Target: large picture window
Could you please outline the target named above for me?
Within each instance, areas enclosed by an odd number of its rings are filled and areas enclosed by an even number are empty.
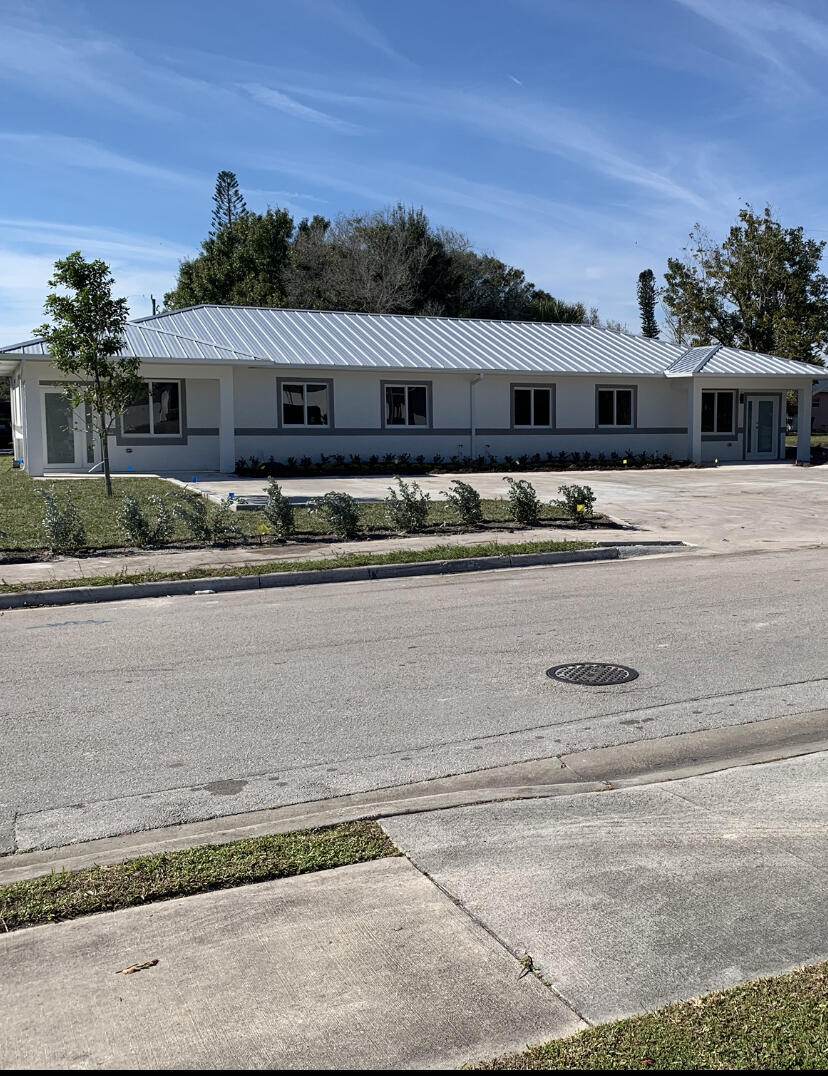
[[[385,384],[385,426],[415,426],[426,427],[430,425],[428,386],[420,384]]]
[[[634,389],[627,387],[608,387],[597,389],[597,427],[609,427],[630,428],[634,426]]]
[[[145,389],[137,395],[124,411],[121,420],[122,434],[126,436],[180,436],[182,431],[179,381],[147,381],[145,385]]]
[[[281,382],[281,424],[286,427],[328,427],[330,423],[330,392],[328,382],[296,382]]]
[[[735,393],[732,389],[722,391],[703,391],[701,409],[701,432],[715,434],[735,434]]]
[[[551,386],[513,386],[513,424],[514,428],[539,427],[549,428],[554,424],[553,395],[553,390]]]

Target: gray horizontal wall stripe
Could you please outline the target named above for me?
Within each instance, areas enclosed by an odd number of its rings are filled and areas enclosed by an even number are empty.
[[[702,442],[733,442],[738,440],[738,434],[731,433],[729,434],[702,434],[701,437]]]
[[[346,436],[385,437],[401,435],[432,436],[470,436],[470,428],[447,428],[395,426],[384,428],[322,428],[292,427],[278,428],[271,427],[251,428],[235,428],[235,436],[275,436],[280,438],[295,436],[331,436],[342,435]]]
[[[186,434],[190,436],[219,436],[220,432],[219,428],[203,428],[187,427]]]
[[[573,436],[600,435],[612,435],[618,437],[643,434],[648,435],[687,434],[687,427],[612,427],[558,428],[554,429],[538,427],[534,428],[511,428],[477,428],[475,433],[479,436],[494,436],[529,435],[553,438],[558,435]]]

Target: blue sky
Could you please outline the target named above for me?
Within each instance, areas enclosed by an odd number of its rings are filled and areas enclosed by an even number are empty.
[[[179,259],[195,254],[208,229],[216,171],[235,170],[251,209],[283,205],[296,216],[369,209],[400,201],[423,206],[436,223],[465,232],[475,245],[525,269],[530,279],[564,299],[581,301],[639,331],[634,282],[641,268],[652,267],[659,277],[697,219],[719,238],[744,202],[771,204],[784,222],[826,239],[828,5],[821,0],[427,0],[405,5],[396,0],[124,0],[87,3],[1,0],[0,22],[0,343],[25,339],[39,322],[51,264],[74,248],[108,261],[135,317],[173,285]]]

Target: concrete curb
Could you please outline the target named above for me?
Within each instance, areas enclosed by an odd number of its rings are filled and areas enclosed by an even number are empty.
[[[416,562],[266,573],[241,576],[204,577],[196,579],[70,587],[60,589],[0,594],[0,610],[117,601],[153,597],[194,594],[206,591],[219,592],[253,590],[328,583],[361,581],[494,570],[513,567],[562,564],[614,560],[620,556],[617,546],[598,547],[566,552],[534,553]]]
[[[347,822],[466,807],[507,800],[543,799],[592,793],[611,794],[614,789],[663,783],[749,765],[753,766],[828,750],[828,708],[750,723],[685,733],[602,748],[596,748],[402,785],[184,823],[85,842],[0,856],[0,886],[63,870],[78,870],[95,865],[106,865],[145,855]]]

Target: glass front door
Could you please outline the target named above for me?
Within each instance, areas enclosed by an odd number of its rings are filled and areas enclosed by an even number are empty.
[[[82,407],[74,408],[59,389],[44,389],[43,394],[43,409],[42,413],[44,437],[45,465],[50,468],[71,470],[76,469],[86,469],[84,465],[90,456],[90,450],[87,445],[86,425]],[[94,457],[88,462],[94,462]]]
[[[778,418],[779,398],[775,396],[755,396],[747,398],[745,430],[747,459],[778,459],[779,416]]]

